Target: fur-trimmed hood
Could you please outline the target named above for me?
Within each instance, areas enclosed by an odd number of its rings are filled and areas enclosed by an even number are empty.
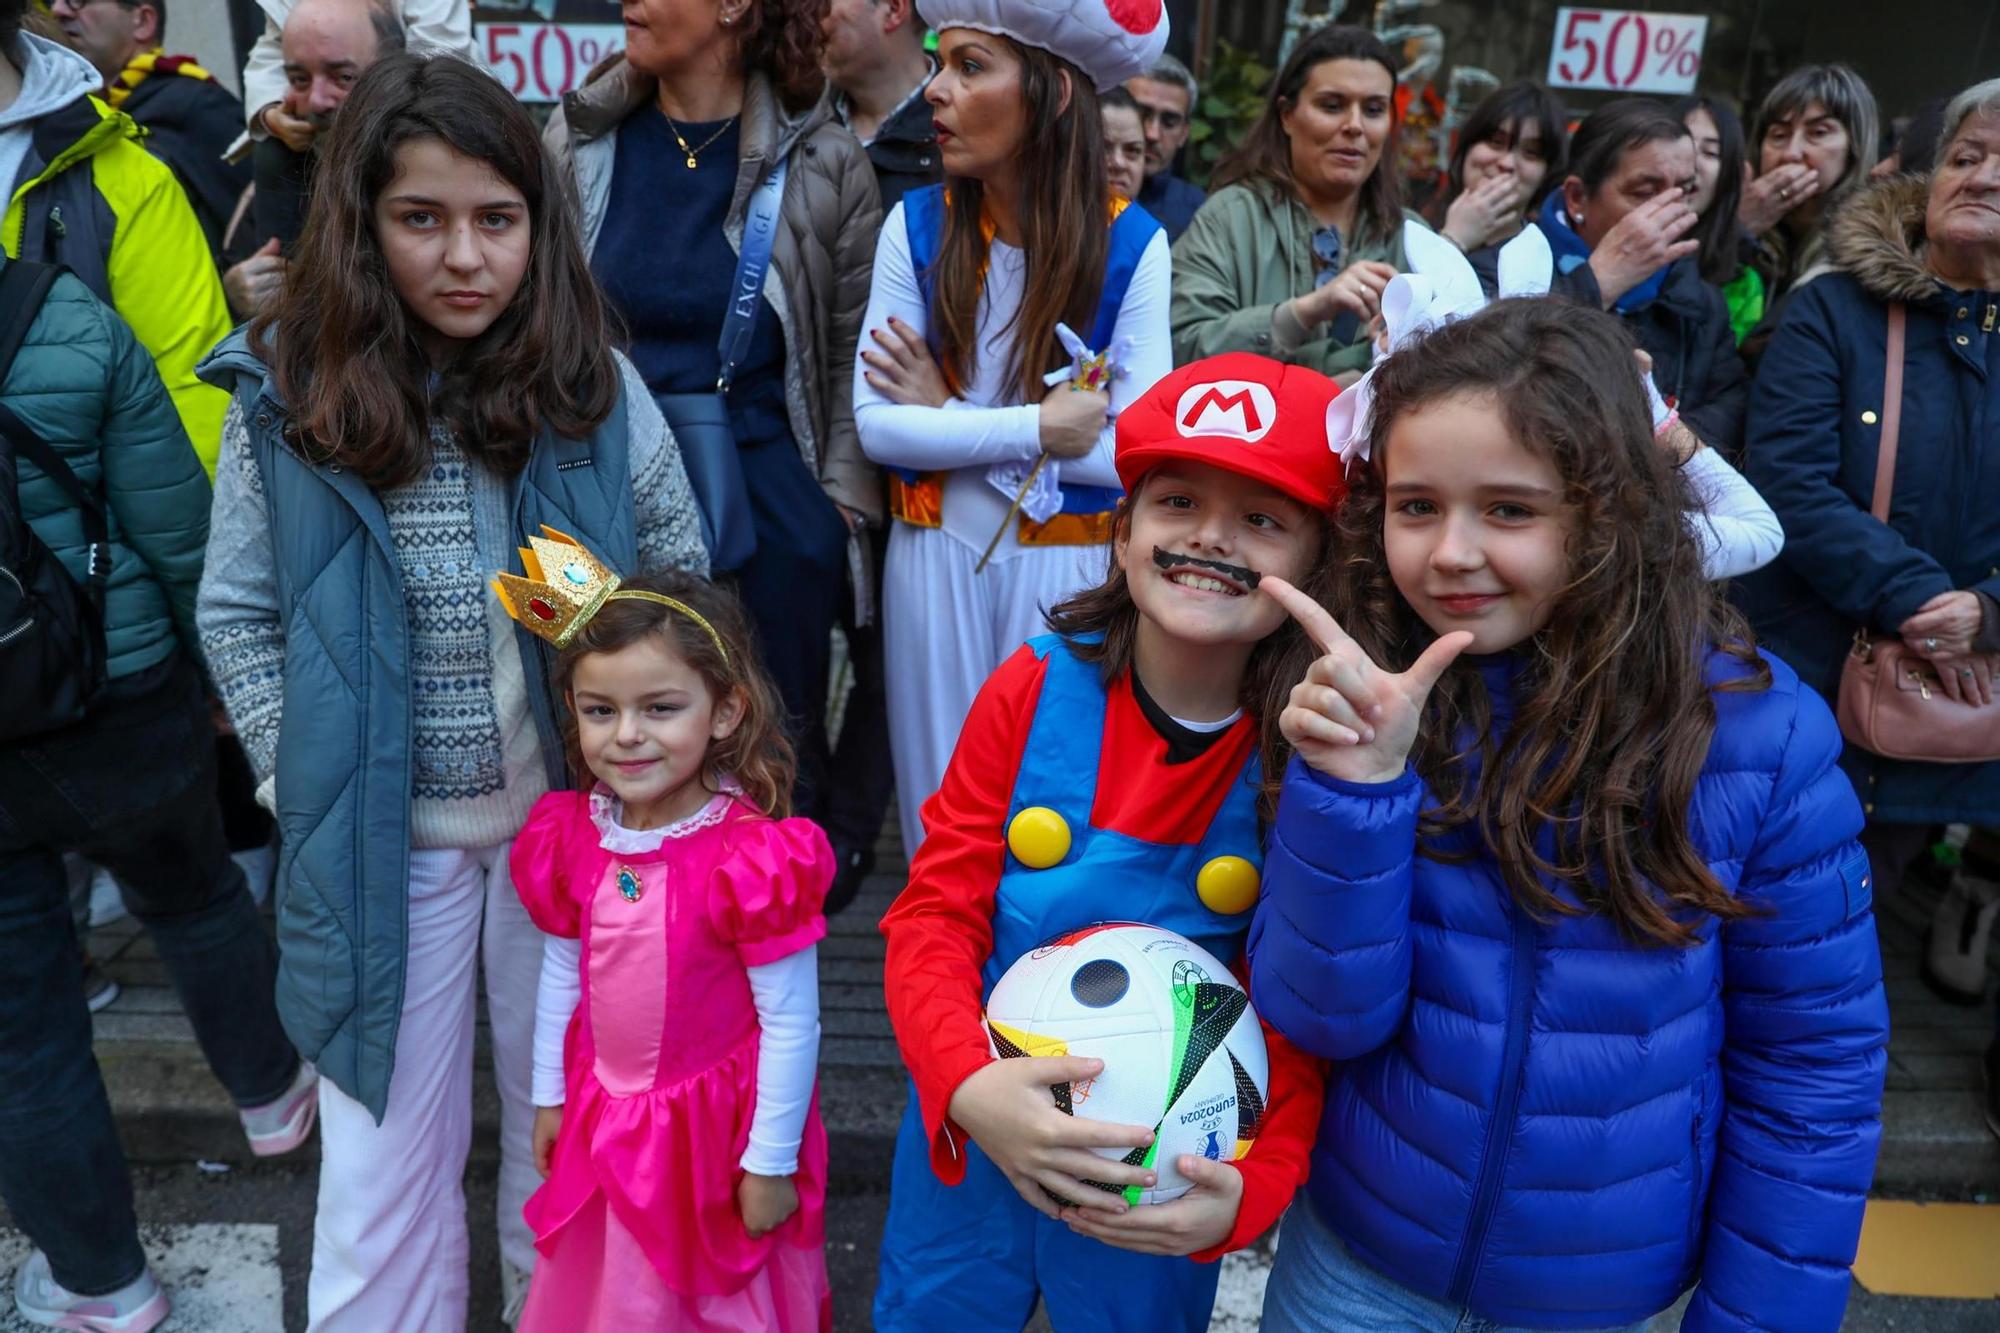
[[[1863,190],[1838,211],[1828,224],[1827,247],[1833,266],[1852,275],[1872,296],[1885,301],[1922,302],[1938,295],[1941,281],[1926,268],[1924,228],[1929,190],[1928,176],[1897,176]]]

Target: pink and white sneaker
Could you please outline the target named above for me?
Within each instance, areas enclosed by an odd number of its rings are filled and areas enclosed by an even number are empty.
[[[146,1333],[166,1319],[172,1306],[150,1270],[115,1292],[89,1297],[70,1292],[54,1279],[44,1252],[35,1250],[13,1276],[16,1309],[22,1318],[35,1325],[95,1333]]]
[[[302,1061],[291,1087],[278,1098],[261,1106],[239,1110],[239,1116],[253,1154],[260,1157],[278,1156],[294,1150],[310,1136],[316,1118],[318,1074],[309,1062]]]

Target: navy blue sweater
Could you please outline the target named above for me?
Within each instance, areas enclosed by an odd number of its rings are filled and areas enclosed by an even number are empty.
[[[646,106],[619,126],[607,211],[592,259],[592,269],[631,337],[628,356],[654,394],[712,392],[721,370],[718,342],[738,259],[723,230],[738,173],[740,123],[676,123],[682,137],[697,150],[697,166],[692,170],[659,109]],[[791,436],[784,391],[785,346],[780,321],[760,302],[753,339],[728,396],[731,418],[739,446],[770,443]]]

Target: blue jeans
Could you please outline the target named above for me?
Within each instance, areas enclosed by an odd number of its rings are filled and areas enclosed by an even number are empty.
[[[79,1294],[102,1294],[134,1280],[144,1268],[127,1168],[93,1051],[91,1022],[82,993],[81,956],[69,907],[62,852],[77,852],[113,871],[134,917],[148,929],[212,1069],[238,1106],[256,1106],[281,1097],[297,1073],[298,1057],[279,1025],[274,1003],[275,953],[240,871],[231,860],[216,800],[214,735],[205,696],[192,666],[180,658],[114,683],[82,721],[55,733],[0,747],[0,1193],[15,1223],[47,1254],[56,1280]]]
[[[1523,1327],[1496,1323],[1463,1308],[1427,1297],[1384,1276],[1357,1259],[1320,1217],[1316,1208],[1302,1193],[1285,1215],[1262,1314],[1261,1333],[1531,1333]],[[1603,1333],[1640,1333],[1654,1324],[1649,1320]]]

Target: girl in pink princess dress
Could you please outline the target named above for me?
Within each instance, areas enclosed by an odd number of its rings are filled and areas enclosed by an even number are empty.
[[[514,884],[547,941],[536,1019],[534,1154],[546,1182],[526,1206],[540,1258],[519,1329],[524,1333],[587,1333],[594,1330],[828,1330],[831,1307],[823,1251],[826,1142],[814,1095],[818,1040],[816,945],[826,932],[820,906],[836,867],[826,837],[811,821],[786,817],[794,767],[771,686],[754,658],[745,617],[727,594],[687,575],[640,579],[621,585],[558,634],[531,622],[551,610],[545,584],[502,579],[502,594],[522,622],[561,646],[552,679],[564,698],[572,771],[594,775],[593,789],[544,795],[511,850]],[[587,555],[560,565],[557,576],[599,569]]]

